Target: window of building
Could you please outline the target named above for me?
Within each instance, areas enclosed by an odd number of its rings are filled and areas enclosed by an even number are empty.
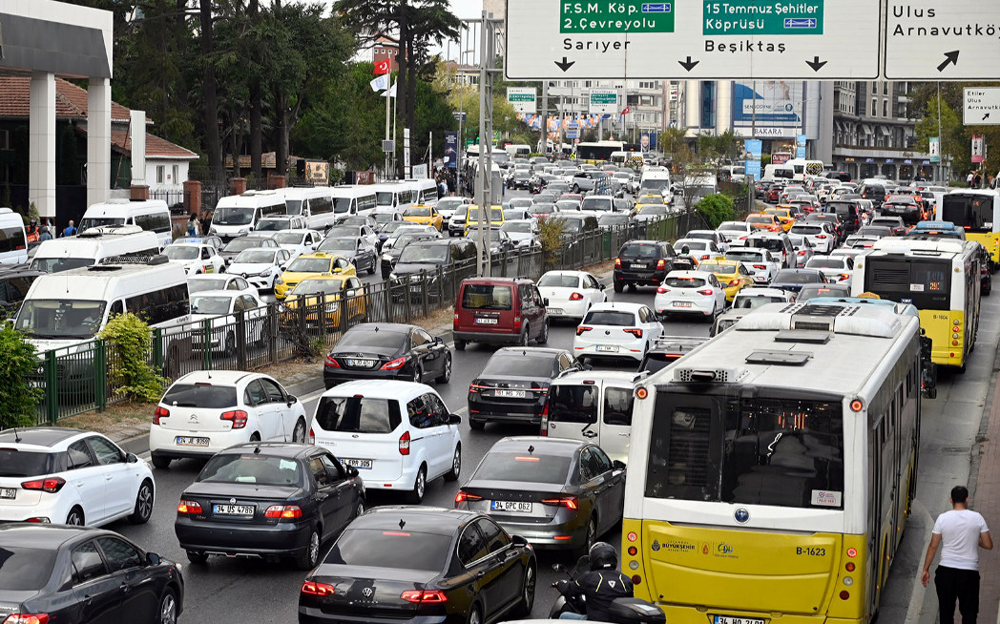
[[[871,103],[871,116],[873,117],[877,116],[877,100],[874,98],[872,98]]]
[[[172,177],[171,182],[174,184],[180,184],[179,176],[180,178],[179,173],[180,167],[176,164],[172,166]]]
[[[10,131],[5,129],[0,129],[0,150],[8,150],[12,149],[10,145]]]
[[[883,82],[882,85],[882,91],[883,95],[888,95],[889,93],[889,83],[887,82]]]
[[[872,81],[872,94],[877,94],[878,90],[878,85],[877,81]]]
[[[156,184],[163,184],[165,175],[165,166],[161,165],[156,165]]]
[[[882,113],[883,117],[887,117],[889,116],[888,105],[888,100],[883,100],[883,109]]]

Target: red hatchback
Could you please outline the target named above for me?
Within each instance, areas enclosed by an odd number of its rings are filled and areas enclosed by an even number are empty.
[[[546,311],[547,300],[543,299],[534,283],[527,279],[495,278],[472,278],[463,280],[458,291],[454,310],[453,331],[455,348],[462,351],[468,342],[478,342],[494,344],[525,345],[532,339],[539,344],[545,344],[548,338],[549,322]]]

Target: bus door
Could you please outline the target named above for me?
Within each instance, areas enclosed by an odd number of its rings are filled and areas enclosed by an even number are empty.
[[[603,384],[603,397],[601,403],[601,421],[599,429],[598,444],[612,459],[627,463],[631,434],[631,427],[634,403],[634,388],[632,384],[613,381],[608,381]]]

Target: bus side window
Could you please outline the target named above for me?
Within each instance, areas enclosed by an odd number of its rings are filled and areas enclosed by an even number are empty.
[[[124,313],[124,309],[123,305],[122,300],[117,300],[112,303],[109,309],[109,319]]]

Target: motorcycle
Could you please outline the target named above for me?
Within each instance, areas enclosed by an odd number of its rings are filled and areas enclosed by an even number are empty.
[[[623,598],[614,599],[611,609],[611,624],[665,624],[666,620],[664,612],[653,604],[638,598]],[[549,619],[558,619],[562,613],[567,612],[582,614],[587,614],[585,595],[572,596],[568,597],[561,593],[552,605],[549,615]],[[553,564],[553,570],[567,574],[570,581],[575,581],[590,570],[590,560],[589,555],[583,555],[577,562],[572,570],[561,564]],[[551,584],[554,588],[558,587],[558,582]]]

